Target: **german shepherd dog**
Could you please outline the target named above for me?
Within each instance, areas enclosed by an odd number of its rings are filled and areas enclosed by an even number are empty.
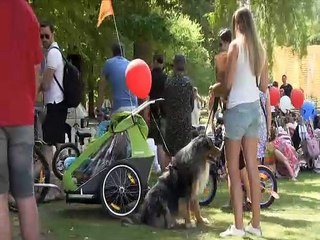
[[[201,216],[199,203],[197,198],[204,190],[209,178],[210,165],[209,160],[220,155],[220,151],[214,144],[213,140],[204,134],[201,134],[195,138],[175,155],[172,161],[172,167],[176,170],[178,177],[178,194],[181,201],[179,201],[179,209],[182,209],[182,212],[185,222],[187,228],[192,227],[191,220],[191,212],[193,212],[198,224],[207,223],[209,221]]]
[[[218,156],[220,153],[219,149],[215,147],[213,141],[208,137],[204,135],[200,135],[192,140],[188,145],[183,148],[173,157],[172,164],[168,166],[168,170],[159,177],[158,181],[150,190],[147,194],[141,207],[139,213],[130,218],[123,219],[123,223],[143,223],[154,227],[167,228],[171,228],[175,226],[176,222],[176,218],[179,214],[179,210],[183,210],[182,214],[187,228],[191,228],[191,207],[198,223],[204,223],[208,221],[201,216],[199,204],[196,199],[198,195],[202,193],[208,181],[210,165],[207,161],[212,156]]]

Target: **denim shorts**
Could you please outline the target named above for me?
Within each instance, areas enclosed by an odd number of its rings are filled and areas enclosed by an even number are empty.
[[[33,157],[34,135],[34,126],[22,126],[20,127],[0,127],[0,194],[7,193],[10,191],[12,195],[16,198],[24,198],[28,197],[33,196],[34,190],[33,186],[34,182],[33,171]]]
[[[235,140],[240,140],[244,137],[248,137],[257,138],[259,137],[259,128],[261,119],[260,114],[260,104],[259,100],[251,103],[246,103],[240,104],[230,109],[227,109],[224,114],[224,120],[226,136],[228,139]]]

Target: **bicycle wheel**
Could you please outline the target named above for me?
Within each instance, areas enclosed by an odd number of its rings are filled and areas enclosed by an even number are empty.
[[[44,155],[41,152],[39,148],[35,147],[34,148],[33,156],[34,170],[34,183],[50,183],[50,172],[49,165],[45,159]],[[38,204],[42,203],[44,200],[49,190],[49,188],[45,187],[38,187],[40,188],[35,188],[35,198]],[[13,212],[18,212],[18,209],[14,198],[10,195],[8,204],[9,206],[9,210]]]
[[[273,203],[275,199],[273,196],[273,192],[277,193],[277,181],[273,173],[270,169],[265,166],[261,165],[258,166],[258,167],[260,179],[261,192],[261,196],[260,207],[263,208],[267,208]]]
[[[9,211],[15,212],[19,212],[18,211],[17,205],[14,199],[11,195],[10,193],[9,197],[8,208],[9,206]]]
[[[52,169],[55,175],[58,179],[62,180],[65,169],[64,162],[68,157],[78,157],[80,154],[80,152],[76,145],[72,143],[68,143],[64,144],[55,152],[52,163]]]
[[[199,205],[202,206],[206,206],[210,204],[213,200],[216,194],[217,188],[217,180],[216,175],[210,173],[208,182],[204,190],[204,192],[200,195],[199,200]]]
[[[34,148],[33,156],[34,168],[34,183],[50,183],[50,172],[49,165],[44,156],[41,152],[39,148],[35,147]],[[44,200],[50,188],[46,187],[38,187],[40,188],[35,188],[35,196],[37,203],[42,203]]]
[[[102,182],[100,193],[101,201],[103,207],[107,213],[114,217],[123,217],[127,216],[136,210],[140,202],[142,193],[142,187],[140,179],[136,171],[130,166],[125,164],[116,165],[109,170],[104,178]]]

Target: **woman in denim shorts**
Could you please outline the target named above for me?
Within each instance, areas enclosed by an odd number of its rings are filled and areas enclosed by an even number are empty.
[[[220,234],[221,237],[236,236],[243,237],[246,232],[260,237],[262,234],[260,226],[260,189],[259,176],[256,157],[257,157],[257,147],[259,135],[260,115],[260,110],[259,89],[265,93],[268,83],[268,71],[265,51],[257,35],[252,15],[249,9],[245,8],[240,8],[235,13],[233,17],[233,34],[236,38],[230,44],[227,57],[227,67],[226,76],[223,83],[228,93],[227,109],[224,114],[224,119],[226,134],[226,157],[231,185],[231,197],[234,210],[235,224],[230,226],[226,231]],[[248,174],[251,192],[252,210],[252,221],[245,229],[243,222],[243,206],[242,204],[243,194],[240,177],[239,164],[239,155],[241,146],[242,146]]]

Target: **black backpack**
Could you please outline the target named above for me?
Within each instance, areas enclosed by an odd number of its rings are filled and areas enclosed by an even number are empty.
[[[60,83],[58,81],[55,75],[54,74],[54,78],[60,89],[63,92],[64,96],[64,103],[65,101],[67,107],[70,108],[76,108],[80,103],[82,99],[83,93],[83,83],[80,77],[80,73],[78,69],[70,62],[65,58],[61,51],[58,47],[52,47],[51,49],[55,48],[59,50],[62,56],[65,63],[64,68],[63,85],[63,89]]]

